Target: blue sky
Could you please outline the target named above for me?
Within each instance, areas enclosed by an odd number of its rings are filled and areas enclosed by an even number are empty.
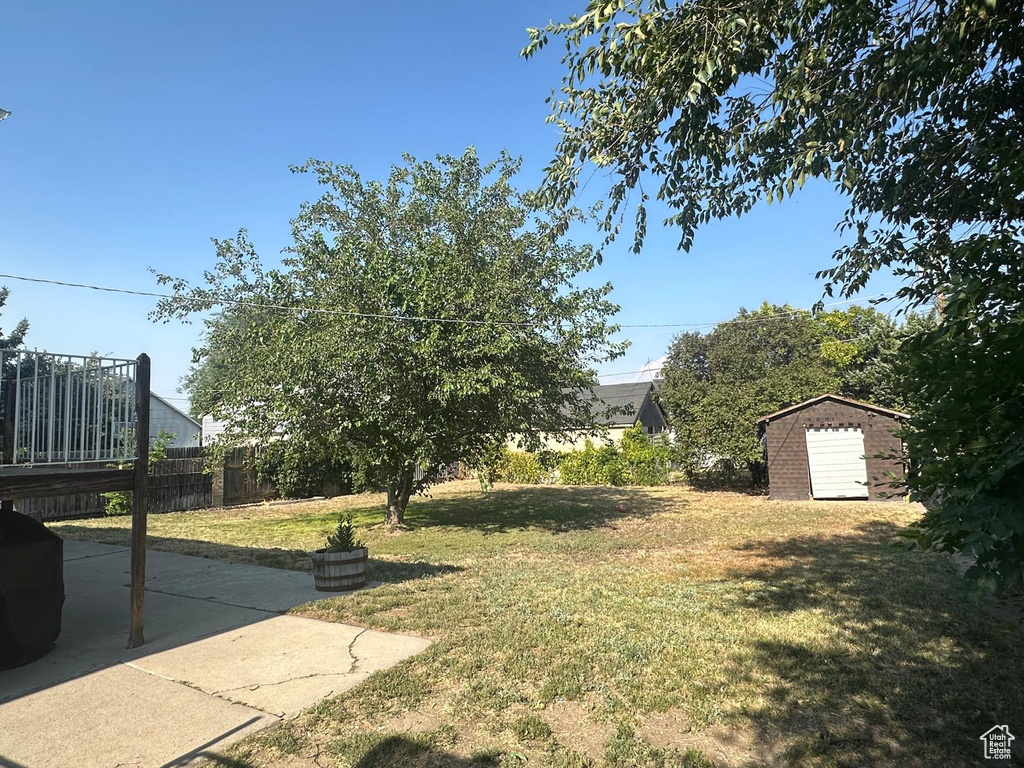
[[[288,241],[288,223],[301,201],[318,195],[309,178],[290,175],[288,165],[313,157],[354,164],[366,177],[381,176],[405,151],[421,157],[461,152],[472,143],[486,160],[504,148],[524,158],[523,185],[536,183],[558,137],[547,123],[545,98],[561,79],[557,45],[530,62],[519,58],[527,27],[566,17],[583,6],[584,0],[362,4],[330,2],[41,2],[9,1],[0,8],[0,105],[14,114],[0,125],[0,273],[158,291],[148,268],[195,280],[213,261],[212,237],[230,237],[243,226],[264,257],[274,260]],[[691,253],[676,252],[677,233],[652,223],[643,255],[630,254],[626,242],[613,246],[588,281],[612,281],[622,323],[697,323],[721,320],[766,300],[808,307],[821,297],[821,284],[813,278],[841,240],[834,230],[844,203],[827,185],[808,184],[796,199],[701,229]],[[2,280],[12,291],[0,325],[8,328],[23,315],[31,321],[28,346],[68,353],[96,352],[132,358],[144,350],[153,358],[155,392],[180,399],[176,384],[188,366],[198,326],[155,325],[146,320],[155,300]],[[606,365],[602,372],[635,371],[664,354],[673,332],[654,329],[623,334],[635,342],[628,355]],[[866,293],[891,290],[893,279],[876,278]],[[583,229],[574,236],[599,241],[599,234]],[[606,381],[636,380],[633,373]]]

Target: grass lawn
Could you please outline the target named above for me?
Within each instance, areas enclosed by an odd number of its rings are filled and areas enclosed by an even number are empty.
[[[351,510],[371,551],[371,578],[384,582],[379,588],[302,606],[295,614],[432,637],[429,650],[282,725],[243,741],[215,761],[224,766],[559,766],[953,766],[982,764],[980,735],[997,723],[1024,732],[1024,632],[992,616],[968,595],[947,558],[894,546],[895,534],[920,513],[919,507],[901,504],[771,502],[761,497],[671,489],[500,487],[486,495],[473,483],[452,483],[409,506],[410,530],[393,534],[381,529],[383,498],[366,495],[305,504],[253,507],[151,516],[150,545],[155,549],[304,570],[340,510]],[[127,544],[129,519],[109,518],[55,526],[66,537]]]

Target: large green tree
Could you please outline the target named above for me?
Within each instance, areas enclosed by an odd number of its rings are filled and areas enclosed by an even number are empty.
[[[967,552],[977,556],[985,580],[1002,586],[1022,583],[1024,512],[1005,488],[980,483],[996,467],[1024,467],[1016,452],[1024,427],[1007,403],[1024,398],[1024,371],[1000,358],[1001,350],[1022,350],[1019,268],[1024,261],[1024,162],[1024,4],[1016,0],[849,0],[691,0],[675,3],[658,0],[593,0],[579,16],[532,31],[524,54],[530,57],[556,36],[564,42],[566,72],[550,117],[563,131],[554,160],[547,169],[546,196],[556,203],[574,199],[588,163],[604,170],[611,180],[605,230],[616,237],[631,199],[637,203],[634,248],[641,248],[646,230],[647,185],[672,210],[667,222],[681,229],[681,248],[690,248],[696,228],[712,219],[744,214],[758,203],[793,196],[810,178],[830,182],[849,202],[839,227],[846,235],[831,268],[822,272],[827,292],[856,293],[877,270],[890,269],[907,279],[896,294],[912,307],[938,301],[946,307],[937,332],[923,334],[903,351],[916,371],[925,371],[932,360],[953,358],[970,368],[970,381],[1000,382],[998,388],[926,390],[946,419],[940,424],[921,411],[907,444],[928,469],[909,478],[915,493],[940,512],[929,514],[924,544],[958,551],[967,541],[958,531],[973,531]],[[969,439],[980,417],[1003,442],[981,449]],[[996,545],[1009,555],[987,559]]]
[[[619,355],[623,347],[608,340],[617,329],[608,321],[618,308],[607,300],[611,285],[579,289],[573,281],[594,262],[593,248],[574,245],[557,234],[577,212],[537,206],[535,195],[519,193],[512,184],[520,164],[507,156],[483,165],[471,149],[461,157],[439,157],[436,163],[412,160],[393,168],[387,181],[364,181],[351,167],[313,160],[295,171],[312,174],[325,189],[320,199],[302,205],[292,225],[293,242],[281,268],[265,268],[243,233],[235,240],[217,242],[217,264],[201,287],[161,276],[174,287],[175,298],[159,302],[157,319],[179,318],[220,306],[207,322],[205,345],[196,350],[197,363],[209,358],[232,374],[221,378],[214,414],[231,419],[233,436],[267,441],[282,428],[291,440],[320,445],[343,444],[357,464],[388,489],[387,523],[401,525],[410,496],[430,486],[443,466],[458,459],[473,461],[496,440],[539,429],[557,436],[590,425],[590,411],[581,394],[592,384],[592,365]]]

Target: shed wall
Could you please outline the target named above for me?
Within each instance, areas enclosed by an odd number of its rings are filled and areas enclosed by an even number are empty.
[[[863,431],[870,496],[872,500],[886,500],[884,494],[899,491],[890,486],[890,472],[901,480],[905,477],[903,463],[895,460],[872,458],[877,455],[899,453],[901,446],[900,440],[892,434],[899,426],[899,422],[891,416],[844,403],[826,400],[777,418],[767,424],[765,431],[770,491],[770,497],[777,499],[810,499],[810,482],[805,431],[810,426],[858,426]]]

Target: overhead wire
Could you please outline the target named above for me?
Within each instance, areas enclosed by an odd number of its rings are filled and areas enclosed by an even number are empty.
[[[307,314],[324,314],[402,322],[427,322],[475,325],[493,325],[507,327],[537,327],[536,323],[515,321],[485,320],[359,312],[332,308],[296,306],[233,299],[226,297],[192,298],[180,295],[137,290],[4,273],[0,273],[0,279],[5,279],[65,287],[199,304],[204,303],[286,311]],[[619,328],[702,328],[728,324],[760,323],[778,321],[813,311],[816,307],[806,307],[762,317],[749,317],[718,321],[695,323],[617,323]],[[853,298],[817,305],[823,308],[884,298],[883,293],[869,296]]]

